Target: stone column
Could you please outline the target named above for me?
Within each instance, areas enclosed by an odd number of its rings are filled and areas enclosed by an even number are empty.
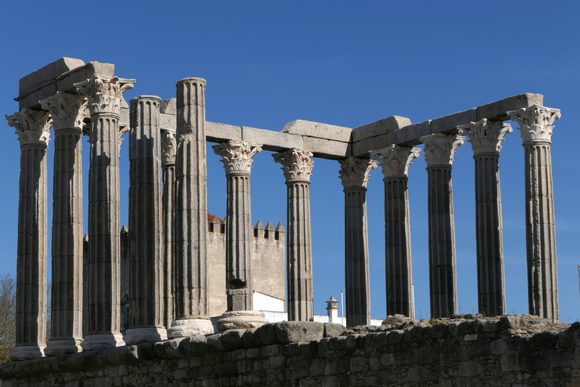
[[[555,121],[561,117],[560,110],[536,105],[507,113],[518,123],[525,151],[525,185],[526,207],[526,234],[528,277],[529,313],[553,320],[558,320],[559,316],[557,275],[557,263],[555,237],[555,226],[553,194],[551,150],[551,139]]]
[[[293,149],[274,155],[274,160],[282,165],[287,185],[287,220],[288,224],[287,243],[288,320],[293,321],[311,321],[313,317],[312,250],[310,208],[310,178],[313,167],[313,153],[302,150]]]
[[[498,122],[489,121],[485,118],[479,121],[471,123],[465,127],[468,138],[472,145],[475,167],[476,217],[477,264],[478,282],[478,310],[480,314],[488,316],[499,316],[505,314],[505,297],[503,243],[502,230],[503,230],[499,172],[499,153],[505,136],[512,131],[511,126]]]
[[[129,236],[129,315],[128,328],[125,334],[125,340],[128,345],[144,342],[154,342],[166,339],[166,331],[163,320],[164,287],[162,262],[163,246],[161,188],[161,135],[159,123],[161,98],[155,96],[141,96],[130,100],[130,119],[131,123],[129,148],[130,168]]]
[[[53,191],[52,268],[51,335],[45,351],[47,355],[80,352],[82,339],[83,265],[83,194],[82,171],[82,140],[83,120],[88,115],[86,97],[60,92],[41,102],[44,108],[50,111],[55,132],[54,175]]]
[[[175,172],[176,176],[175,227],[174,233],[175,239],[175,320],[168,332],[169,337],[182,337],[213,332],[213,326],[207,316],[209,311],[207,288],[207,187],[205,125],[205,96],[206,80],[199,78],[186,78],[177,82],[176,89],[177,126],[176,130],[177,148]]]
[[[176,143],[175,134],[164,129],[161,133],[161,152],[162,174],[163,187],[162,196],[163,226],[163,256],[162,265],[164,290],[163,315],[164,326],[170,327],[174,319],[174,258],[174,223],[175,185],[175,171]]]
[[[234,328],[252,327],[255,319],[258,326],[265,322],[261,313],[253,313],[253,295],[251,261],[251,246],[253,235],[251,212],[250,176],[254,156],[261,150],[261,146],[254,146],[242,141],[230,141],[213,147],[214,152],[220,157],[225,168],[227,184],[226,239],[226,279],[227,311],[218,323],[218,328],[222,330]]]
[[[89,246],[89,321],[88,334],[83,343],[83,349],[88,350],[98,348],[125,345],[120,332],[120,254],[119,165],[121,138],[119,123],[122,94],[126,90],[133,87],[134,81],[117,78],[110,79],[95,77],[75,85],[80,93],[88,97],[91,120],[89,132],[89,140],[91,147],[89,182],[89,215],[88,224]]]
[[[411,241],[410,226],[410,217],[408,197],[408,169],[411,163],[419,157],[420,149],[415,147],[409,147],[393,145],[372,154],[381,164],[384,178],[385,206],[386,282],[387,300],[387,315],[401,314],[414,319],[414,310]]]
[[[50,133],[49,113],[37,111],[24,108],[19,112],[6,117],[9,125],[15,128],[21,145],[19,192],[17,263],[16,312],[16,335],[15,346],[11,352],[11,360],[23,360],[43,357],[46,338],[46,278],[47,198],[47,173],[46,156]]]
[[[369,174],[376,166],[376,161],[372,160],[350,157],[341,161],[340,176],[345,196],[345,276],[346,298],[346,326],[370,325],[370,291],[369,268],[368,235],[368,224],[366,200],[366,194]]]
[[[463,136],[449,135],[439,133],[421,137],[421,143],[426,144],[424,148],[428,175],[429,242],[430,301],[431,305],[431,317],[449,317],[457,312],[455,235],[451,173],[453,157],[458,146],[463,145]]]

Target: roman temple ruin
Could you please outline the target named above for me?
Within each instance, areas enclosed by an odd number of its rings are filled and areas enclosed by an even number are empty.
[[[499,160],[503,139],[513,131],[508,121],[516,122],[525,152],[526,231],[529,314],[557,322],[558,306],[554,211],[552,188],[551,139],[555,121],[560,118],[560,110],[543,106],[542,94],[519,94],[455,114],[416,123],[405,117],[393,116],[354,128],[300,120],[292,121],[281,132],[205,120],[206,79],[187,78],[177,81],[175,98],[164,100],[157,96],[141,95],[126,103],[123,92],[135,86],[135,80],[117,77],[112,64],[62,58],[20,79],[18,98],[19,111],[5,117],[18,136],[21,148],[18,216],[16,345],[12,353],[13,360],[24,360],[219,332],[258,328],[269,321],[254,306],[255,289],[286,301],[288,321],[313,321],[313,293],[310,182],[316,158],[335,160],[344,191],[345,224],[344,247],[347,327],[370,324],[369,260],[366,194],[370,171],[380,165],[384,181],[387,314],[414,317],[408,183],[414,159],[424,156],[427,164],[428,185],[430,309],[432,318],[452,317],[457,311],[455,232],[452,189],[453,160],[456,148],[470,142],[475,162],[475,179],[477,244],[477,285],[479,314],[494,317],[505,315],[505,300]],[[287,188],[287,226],[252,224],[250,183],[254,155],[265,151],[272,152],[273,162],[280,164]],[[207,215],[206,143],[222,160],[227,180],[227,214],[223,221]],[[47,169],[53,170],[51,333],[46,341],[47,231]],[[129,228],[121,230],[119,176],[120,147],[129,146],[130,163]],[[90,141],[90,169],[82,171],[82,136]],[[83,172],[89,175],[88,213],[83,214]],[[256,280],[256,271],[278,273],[269,284]],[[220,244],[225,261],[210,258],[212,242]],[[129,311],[123,335],[121,330],[123,294]],[[54,166],[47,165],[47,147],[54,146]],[[272,260],[257,258],[265,248]],[[88,227],[86,239],[82,228],[86,216]],[[263,238],[262,247],[255,247],[257,237]],[[126,269],[120,269],[126,253]]]

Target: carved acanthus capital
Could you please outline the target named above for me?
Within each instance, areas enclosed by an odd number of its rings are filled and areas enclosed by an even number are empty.
[[[311,177],[314,164],[312,152],[296,149],[290,149],[290,150],[273,155],[274,161],[281,164],[285,176],[286,182],[309,182]]]
[[[251,145],[244,141],[230,141],[213,146],[213,150],[216,155],[220,156],[225,168],[227,174],[250,174],[254,156],[262,150],[261,146],[257,146]]]
[[[21,146],[28,145],[36,145],[47,146],[49,142],[51,122],[49,112],[32,110],[24,107],[22,110],[9,116],[4,116],[10,126],[16,129],[16,133],[18,136]]]
[[[62,92],[58,92],[55,95],[39,101],[42,107],[50,112],[53,123],[54,130],[63,129],[68,129],[77,128],[82,131],[84,118],[88,117],[88,110],[87,97],[81,95]]]
[[[163,165],[171,165],[175,164],[177,144],[176,143],[175,133],[165,130],[161,130],[161,159]]]
[[[344,189],[355,187],[359,187],[366,188],[368,184],[368,180],[371,172],[377,166],[377,162],[368,158],[363,159],[350,156],[352,157],[340,161],[340,170],[339,175]]]
[[[433,134],[421,137],[420,140],[424,145],[424,150],[427,167],[446,166],[451,166],[453,162],[454,156],[458,147],[464,144],[464,137],[461,135],[451,135],[440,133]]]
[[[513,121],[518,122],[521,135],[524,145],[531,144],[538,142],[551,142],[552,135],[555,121],[561,117],[560,110],[537,105],[534,105],[529,107],[511,111],[507,113]]]
[[[395,145],[391,145],[386,148],[376,151],[371,152],[371,157],[381,164],[384,178],[399,178],[408,176],[408,171],[410,164],[420,156],[420,148]]]
[[[124,92],[134,87],[135,80],[115,77],[110,79],[99,77],[94,77],[85,81],[74,84],[77,92],[88,97],[91,115],[104,113],[120,115],[121,106],[121,102]]]
[[[499,153],[506,135],[512,132],[512,126],[501,121],[491,121],[485,118],[484,118],[476,122],[470,122],[469,124],[458,127],[460,129],[465,130],[467,136],[470,143],[471,143],[474,155]]]

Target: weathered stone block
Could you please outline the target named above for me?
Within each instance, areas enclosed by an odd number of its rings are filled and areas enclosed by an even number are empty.
[[[507,112],[534,105],[543,105],[544,96],[542,94],[527,93],[510,97],[487,104],[482,105],[477,108],[476,119],[475,121],[485,118],[493,120],[504,120],[508,119]]]
[[[231,350],[236,349],[242,347],[243,343],[243,336],[246,330],[244,329],[234,329],[223,332],[221,339],[221,342],[225,350]]]
[[[74,69],[85,65],[84,60],[66,57],[62,57],[51,63],[46,65],[39,69],[23,77],[19,81],[19,95],[26,95],[36,88],[44,84],[49,81],[54,80],[60,75]]]
[[[367,124],[358,127],[352,130],[352,142],[357,142],[369,138],[384,135],[393,132],[409,125],[411,125],[411,121],[409,118],[401,116],[392,116]]]
[[[350,143],[323,139],[312,137],[303,137],[303,150],[307,151],[312,152],[315,156],[320,157],[332,159],[342,159],[348,157],[350,154]]]
[[[285,150],[294,148],[297,149],[302,149],[303,145],[303,140],[302,136],[284,133],[274,132],[274,131],[242,126],[241,129],[242,140],[251,144],[262,145],[263,149],[274,151]]]
[[[298,119],[287,123],[282,130],[283,133],[296,134],[298,135],[333,140],[341,142],[350,142],[352,130],[351,128],[335,125]]]
[[[468,124],[471,122],[476,121],[476,109],[471,109],[453,114],[431,120],[430,128],[432,133],[447,132],[451,132],[455,130],[458,126]]]
[[[324,332],[324,324],[316,322],[287,321],[273,324],[278,342],[283,344],[316,341],[322,339]]]
[[[334,337],[341,336],[346,330],[346,329],[343,325],[339,324],[331,323],[324,323],[324,337]]]
[[[207,121],[205,127],[206,133],[206,137],[208,141],[215,141],[219,142],[229,140],[242,141],[242,127],[233,125],[219,123]]]

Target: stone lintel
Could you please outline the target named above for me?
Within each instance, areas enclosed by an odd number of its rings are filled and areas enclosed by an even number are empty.
[[[25,107],[40,109],[40,105],[38,101],[49,97],[57,93],[57,91],[66,92],[76,92],[74,84],[96,76],[107,78],[113,78],[115,66],[112,64],[96,62],[90,62],[81,66],[74,67],[69,70],[59,74],[50,73],[52,77],[48,78],[48,74],[43,78],[39,78],[36,83],[30,82],[26,82],[27,88],[20,88],[19,95],[16,99],[19,103],[21,109]],[[39,79],[43,79],[42,83]]]
[[[420,144],[420,138],[433,133],[457,133],[457,127],[485,118],[495,121],[503,121],[509,118],[507,112],[543,103],[543,94],[526,93],[503,99],[474,108],[437,118],[413,124],[409,118],[401,116],[392,116],[352,129],[340,126],[303,120],[290,121],[280,132],[250,127],[213,122],[207,122],[206,135],[208,141],[217,142],[232,140],[263,144],[263,149],[276,152],[294,148],[312,152],[315,157],[340,160],[350,156],[359,157],[366,157],[370,151],[384,148],[390,145],[414,146]],[[170,131],[175,131],[175,101],[171,99],[163,102],[161,108],[161,128]],[[350,132],[350,140],[346,137]]]
[[[308,137],[312,137],[322,139],[332,140],[340,142],[349,142],[351,138],[352,132],[351,128],[336,125],[297,119],[288,123],[287,123],[282,130],[283,133],[295,134]]]
[[[19,95],[25,95],[50,81],[55,79],[62,74],[70,71],[74,69],[85,65],[84,60],[66,57],[62,57],[50,63],[31,73],[20,78],[19,83]]]
[[[352,132],[352,142],[356,143],[363,140],[387,134],[407,126],[411,125],[411,121],[409,118],[401,116],[392,116],[355,128]]]
[[[508,120],[509,116],[507,112],[536,105],[543,105],[544,97],[542,94],[532,93],[525,93],[523,94],[517,95],[505,98],[488,104],[482,105],[477,108],[477,114],[476,121],[486,118],[490,120],[497,121]]]
[[[543,103],[543,94],[526,93],[509,97],[460,112],[414,124],[409,124],[396,130],[389,130],[387,125],[383,124],[383,129],[377,124],[373,132],[369,129],[373,124],[362,126],[353,130],[353,156],[358,157],[365,155],[368,151],[383,148],[391,144],[411,146],[419,144],[419,138],[428,134],[441,133],[454,134],[459,126],[467,125],[471,122],[486,118],[492,121],[502,121],[510,119],[507,112]],[[359,130],[375,133],[375,136],[367,137],[357,134]]]

